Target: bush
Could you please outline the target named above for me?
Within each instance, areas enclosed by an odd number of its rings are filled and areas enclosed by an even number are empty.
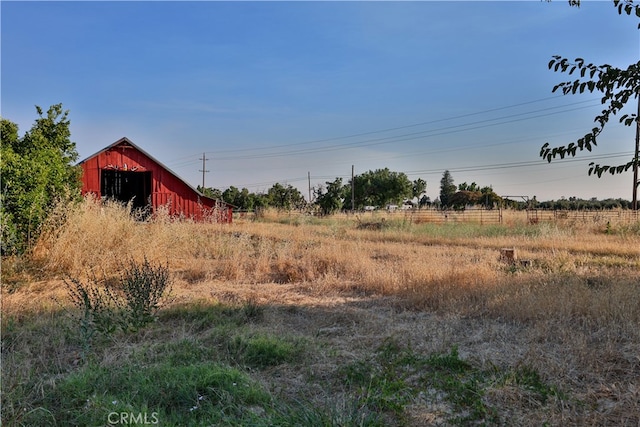
[[[41,107],[35,107],[39,116],[31,129],[22,137],[18,137],[18,125],[0,117],[1,136],[0,155],[2,159],[2,194],[0,198],[0,215],[2,222],[1,232],[2,242],[0,248],[3,255],[12,254],[19,254],[32,247],[40,232],[41,226],[49,214],[56,200],[62,198],[74,200],[80,196],[80,168],[72,164],[78,159],[75,143],[71,142],[68,116],[69,112],[62,109],[62,104],[57,104],[50,107],[45,116]]]
[[[170,279],[169,270],[167,265],[161,265],[155,266],[151,265],[145,257],[144,262],[139,264],[132,260],[122,275],[121,280],[121,289],[125,299],[127,311],[131,325],[137,328],[145,325],[155,320],[156,314],[163,302],[166,292],[170,290]]]
[[[74,277],[64,281],[72,304],[80,310],[81,314],[78,319],[83,345],[85,352],[89,349],[93,336],[97,333],[108,335],[118,330],[135,330],[155,320],[159,309],[165,301],[171,288],[169,270],[167,265],[152,266],[145,257],[143,264],[138,264],[132,259],[122,273],[118,283],[112,284],[106,279],[99,280],[95,275],[91,275],[87,284]]]

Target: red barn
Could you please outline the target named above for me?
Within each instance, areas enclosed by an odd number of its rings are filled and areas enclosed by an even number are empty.
[[[127,203],[131,201],[134,208],[151,208],[152,213],[162,206],[166,206],[171,216],[180,216],[200,221],[207,219],[213,219],[218,222],[231,222],[233,206],[221,200],[217,200],[206,196],[184,181],[173,172],[140,148],[124,137],[79,163],[83,169],[82,184],[82,194],[92,193],[100,197],[115,199]]]

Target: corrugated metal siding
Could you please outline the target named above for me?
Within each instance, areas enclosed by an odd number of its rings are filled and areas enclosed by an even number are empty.
[[[151,171],[152,187],[151,201],[154,212],[161,206],[167,206],[171,216],[182,216],[196,220],[214,219],[219,222],[232,222],[232,207],[224,203],[216,206],[216,200],[202,197],[190,186],[133,146],[124,142],[121,144],[112,146],[81,162],[83,173],[83,194],[93,193],[101,197],[101,169],[114,169],[126,171]]]

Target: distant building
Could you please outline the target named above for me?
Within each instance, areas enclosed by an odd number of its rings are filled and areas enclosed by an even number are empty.
[[[173,172],[133,143],[128,138],[124,137],[78,163],[82,168],[82,195],[92,193],[101,198],[113,199],[126,203],[132,202],[134,208],[149,208],[152,213],[162,206],[166,207],[170,215],[188,218],[198,221],[209,220],[232,223],[233,206],[221,200],[214,199],[206,196],[184,181]]]

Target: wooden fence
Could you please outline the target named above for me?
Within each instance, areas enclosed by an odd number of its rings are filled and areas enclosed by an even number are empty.
[[[604,224],[609,223],[631,223],[640,221],[639,211],[618,209],[606,210],[538,210],[535,209],[527,211],[527,218],[530,223],[545,222],[570,221],[576,222]]]
[[[469,209],[458,211],[446,210],[448,211],[425,209],[419,209],[417,210],[376,211],[360,214],[364,219],[368,216],[379,217],[387,217],[395,219],[400,219],[417,224],[422,223],[446,223],[469,222],[484,224],[497,224],[502,223],[502,209]]]
[[[468,222],[480,224],[498,224],[514,222],[526,222],[533,224],[544,222],[597,224],[607,225],[607,223],[614,224],[640,222],[640,211],[618,209],[612,210],[549,210],[535,209],[524,211],[517,211],[498,209],[468,209],[461,211],[446,211],[427,209],[403,210],[399,209],[394,211],[382,210],[338,213],[331,216],[333,218],[356,219],[365,220],[370,219],[375,221],[383,218],[391,220],[399,220],[417,224],[424,223],[435,223],[439,224]],[[294,219],[313,216],[313,214],[297,211],[278,212],[274,218],[278,215]],[[251,212],[234,212],[234,219],[253,219],[255,214]]]

